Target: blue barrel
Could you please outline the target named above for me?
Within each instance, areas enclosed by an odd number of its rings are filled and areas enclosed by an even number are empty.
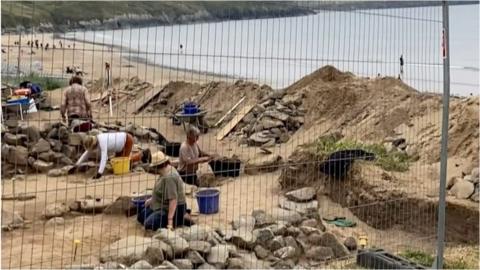
[[[133,205],[137,208],[137,212],[140,212],[145,206],[145,201],[151,197],[151,195],[147,195],[145,196],[144,196],[132,199],[131,201]]]
[[[198,203],[199,211],[202,214],[213,214],[218,212],[219,208],[219,194],[220,194],[219,190],[215,189],[206,189],[200,191],[196,193],[197,203]]]
[[[196,103],[190,102],[189,103],[185,103],[183,109],[184,109],[184,113],[185,115],[189,115],[198,113],[198,105]]]

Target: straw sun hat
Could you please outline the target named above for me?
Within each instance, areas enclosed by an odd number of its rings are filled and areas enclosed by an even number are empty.
[[[86,136],[83,140],[83,146],[88,150],[93,150],[97,145],[97,137],[95,136]]]
[[[168,161],[169,161],[169,159],[163,152],[159,151],[153,154],[152,155],[152,160],[150,165],[151,169],[152,167],[156,167],[161,165]]]

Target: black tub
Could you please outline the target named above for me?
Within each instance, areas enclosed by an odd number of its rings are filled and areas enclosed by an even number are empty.
[[[220,160],[214,160],[209,162],[209,164],[213,171],[215,175],[215,176],[234,177],[238,177],[240,174],[241,161],[239,160],[227,159],[222,159]]]
[[[164,143],[165,149],[165,154],[172,157],[179,157],[179,155],[181,143],[175,142],[166,142]]]

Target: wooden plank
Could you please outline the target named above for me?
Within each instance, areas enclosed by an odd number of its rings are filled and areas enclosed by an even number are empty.
[[[223,122],[224,119],[234,110],[244,101],[246,97],[244,95],[228,112],[215,123],[213,127],[216,127]]]
[[[250,112],[250,110],[255,106],[246,104],[242,109],[241,108],[231,121],[224,126],[217,134],[217,140],[222,140],[244,117],[244,116]]]
[[[148,91],[148,92],[144,94],[145,99],[144,102],[139,103],[135,102],[135,106],[132,112],[135,114],[140,112],[143,109],[156,97],[164,90],[164,89],[163,85],[162,87],[153,88]],[[140,98],[140,100],[141,102],[143,98]]]

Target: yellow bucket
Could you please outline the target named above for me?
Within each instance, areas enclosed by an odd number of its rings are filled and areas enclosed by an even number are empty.
[[[130,158],[128,157],[116,157],[111,159],[111,164],[115,175],[120,175],[128,173],[130,169]]]

